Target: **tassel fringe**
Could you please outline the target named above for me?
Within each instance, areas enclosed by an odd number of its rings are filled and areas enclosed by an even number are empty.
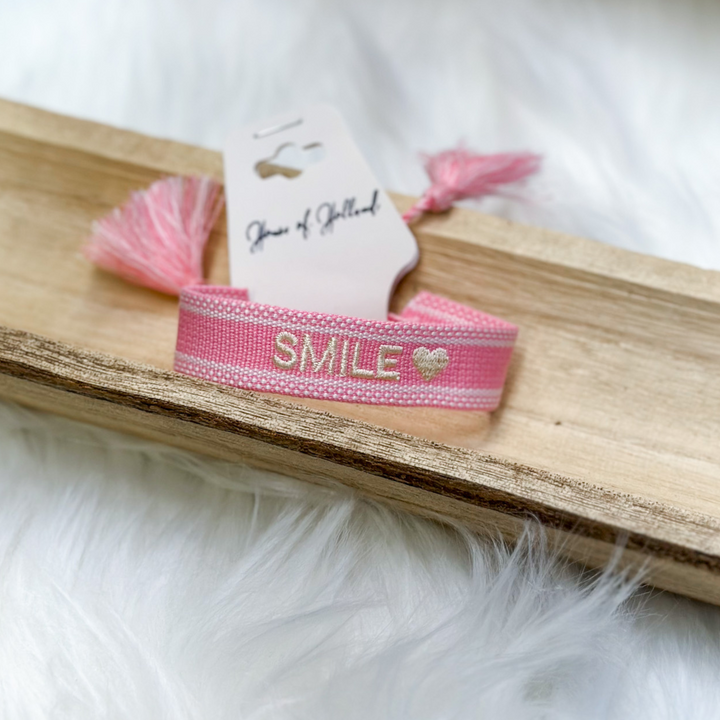
[[[537,172],[541,164],[540,156],[529,153],[505,153],[490,155],[474,154],[464,148],[460,148],[425,157],[425,169],[431,181],[431,185],[420,200],[403,215],[403,219],[409,224],[426,212],[438,213],[447,210],[458,200],[480,197],[499,193],[501,186],[522,180]]]
[[[207,177],[169,177],[153,183],[147,190],[133,192],[127,203],[93,224],[91,236],[83,251],[86,258],[100,267],[129,281],[171,295],[178,295],[184,286],[203,283],[203,254],[209,235],[222,208],[224,201],[219,182]]]

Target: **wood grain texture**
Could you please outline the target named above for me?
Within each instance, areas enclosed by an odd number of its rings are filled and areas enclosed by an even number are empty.
[[[422,256],[420,266],[401,284],[394,302],[399,308],[420,288],[445,295],[516,322],[522,331],[502,406],[495,414],[361,406],[315,401],[293,401],[215,386],[171,373],[177,316],[176,301],[128,284],[86,265],[78,252],[92,221],[162,174],[203,172],[221,178],[221,156],[211,151],[153,139],[0,101],[0,325],[0,394],[27,404],[232,460],[242,460],[320,481],[341,482],[418,513],[450,517],[475,527],[499,526],[508,536],[517,532],[520,519],[532,513],[560,537],[570,555],[598,563],[607,558],[618,538],[627,536],[626,561],[648,558],[650,579],[658,585],[720,604],[720,275],[459,209],[415,225]],[[221,217],[211,240],[207,267],[213,282],[227,282],[226,222]],[[394,196],[399,207],[406,208],[412,199]]]

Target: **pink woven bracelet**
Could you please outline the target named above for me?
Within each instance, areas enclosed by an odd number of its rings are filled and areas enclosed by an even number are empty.
[[[194,285],[183,289],[180,296],[180,315],[175,361],[176,371],[220,383],[257,391],[357,403],[404,406],[424,406],[491,411],[498,406],[518,328],[510,323],[426,292],[419,293],[400,314],[384,322],[293,310],[250,302],[245,290],[221,286]]]

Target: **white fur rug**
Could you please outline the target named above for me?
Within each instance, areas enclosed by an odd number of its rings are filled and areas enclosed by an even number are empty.
[[[514,552],[494,543],[288,479],[226,465],[0,404],[0,718],[196,718],[417,720],[626,718],[636,720],[720,718],[720,611],[668,595],[637,594],[611,575],[594,578],[562,563],[532,533]],[[326,0],[0,0],[0,95],[162,136],[219,147],[230,127],[306,102],[325,99],[341,108],[380,179],[391,189],[419,193],[425,182],[416,152],[453,146],[461,139],[482,150],[529,149],[546,155],[544,175],[531,185],[524,202],[486,200],[483,210],[710,267],[720,268],[720,6],[710,0],[561,0],[341,2]]]

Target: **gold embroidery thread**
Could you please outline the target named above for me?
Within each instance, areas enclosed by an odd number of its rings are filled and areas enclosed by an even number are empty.
[[[421,376],[426,382],[430,382],[446,368],[449,362],[449,357],[447,351],[443,348],[438,348],[432,351],[425,347],[419,347],[414,350],[413,355],[413,363]]]
[[[383,380],[400,381],[400,373],[392,368],[396,368],[399,357],[387,357],[390,356],[398,356],[402,354],[403,350],[402,346],[381,345],[378,353],[377,370],[376,377]]]
[[[275,337],[272,360],[275,366],[284,370],[296,369],[301,373],[307,373],[332,375],[336,373],[341,377],[348,377],[389,381],[400,381],[398,361],[405,348],[398,345],[380,345],[377,349],[377,357],[374,369],[364,368],[359,365],[363,347],[361,341],[355,341],[351,354],[350,340],[345,339],[341,341],[335,336],[328,338],[322,354],[319,356],[310,333],[303,333],[300,340],[295,334],[283,330]],[[429,354],[430,362],[442,363],[442,358],[439,359],[425,348],[414,351],[413,360],[421,373],[430,371],[421,369],[423,358],[418,355],[418,350],[424,350]],[[448,357],[445,353],[445,366]]]
[[[278,353],[282,353],[288,356],[286,359],[276,354],[272,358],[276,367],[283,369],[292,369],[297,363],[298,358],[296,350],[294,348],[298,342],[297,337],[288,332],[280,332],[275,339],[275,348]]]
[[[375,374],[372,370],[364,369],[359,367],[360,343],[361,342],[357,341],[354,348],[350,376],[360,378],[374,378]]]

